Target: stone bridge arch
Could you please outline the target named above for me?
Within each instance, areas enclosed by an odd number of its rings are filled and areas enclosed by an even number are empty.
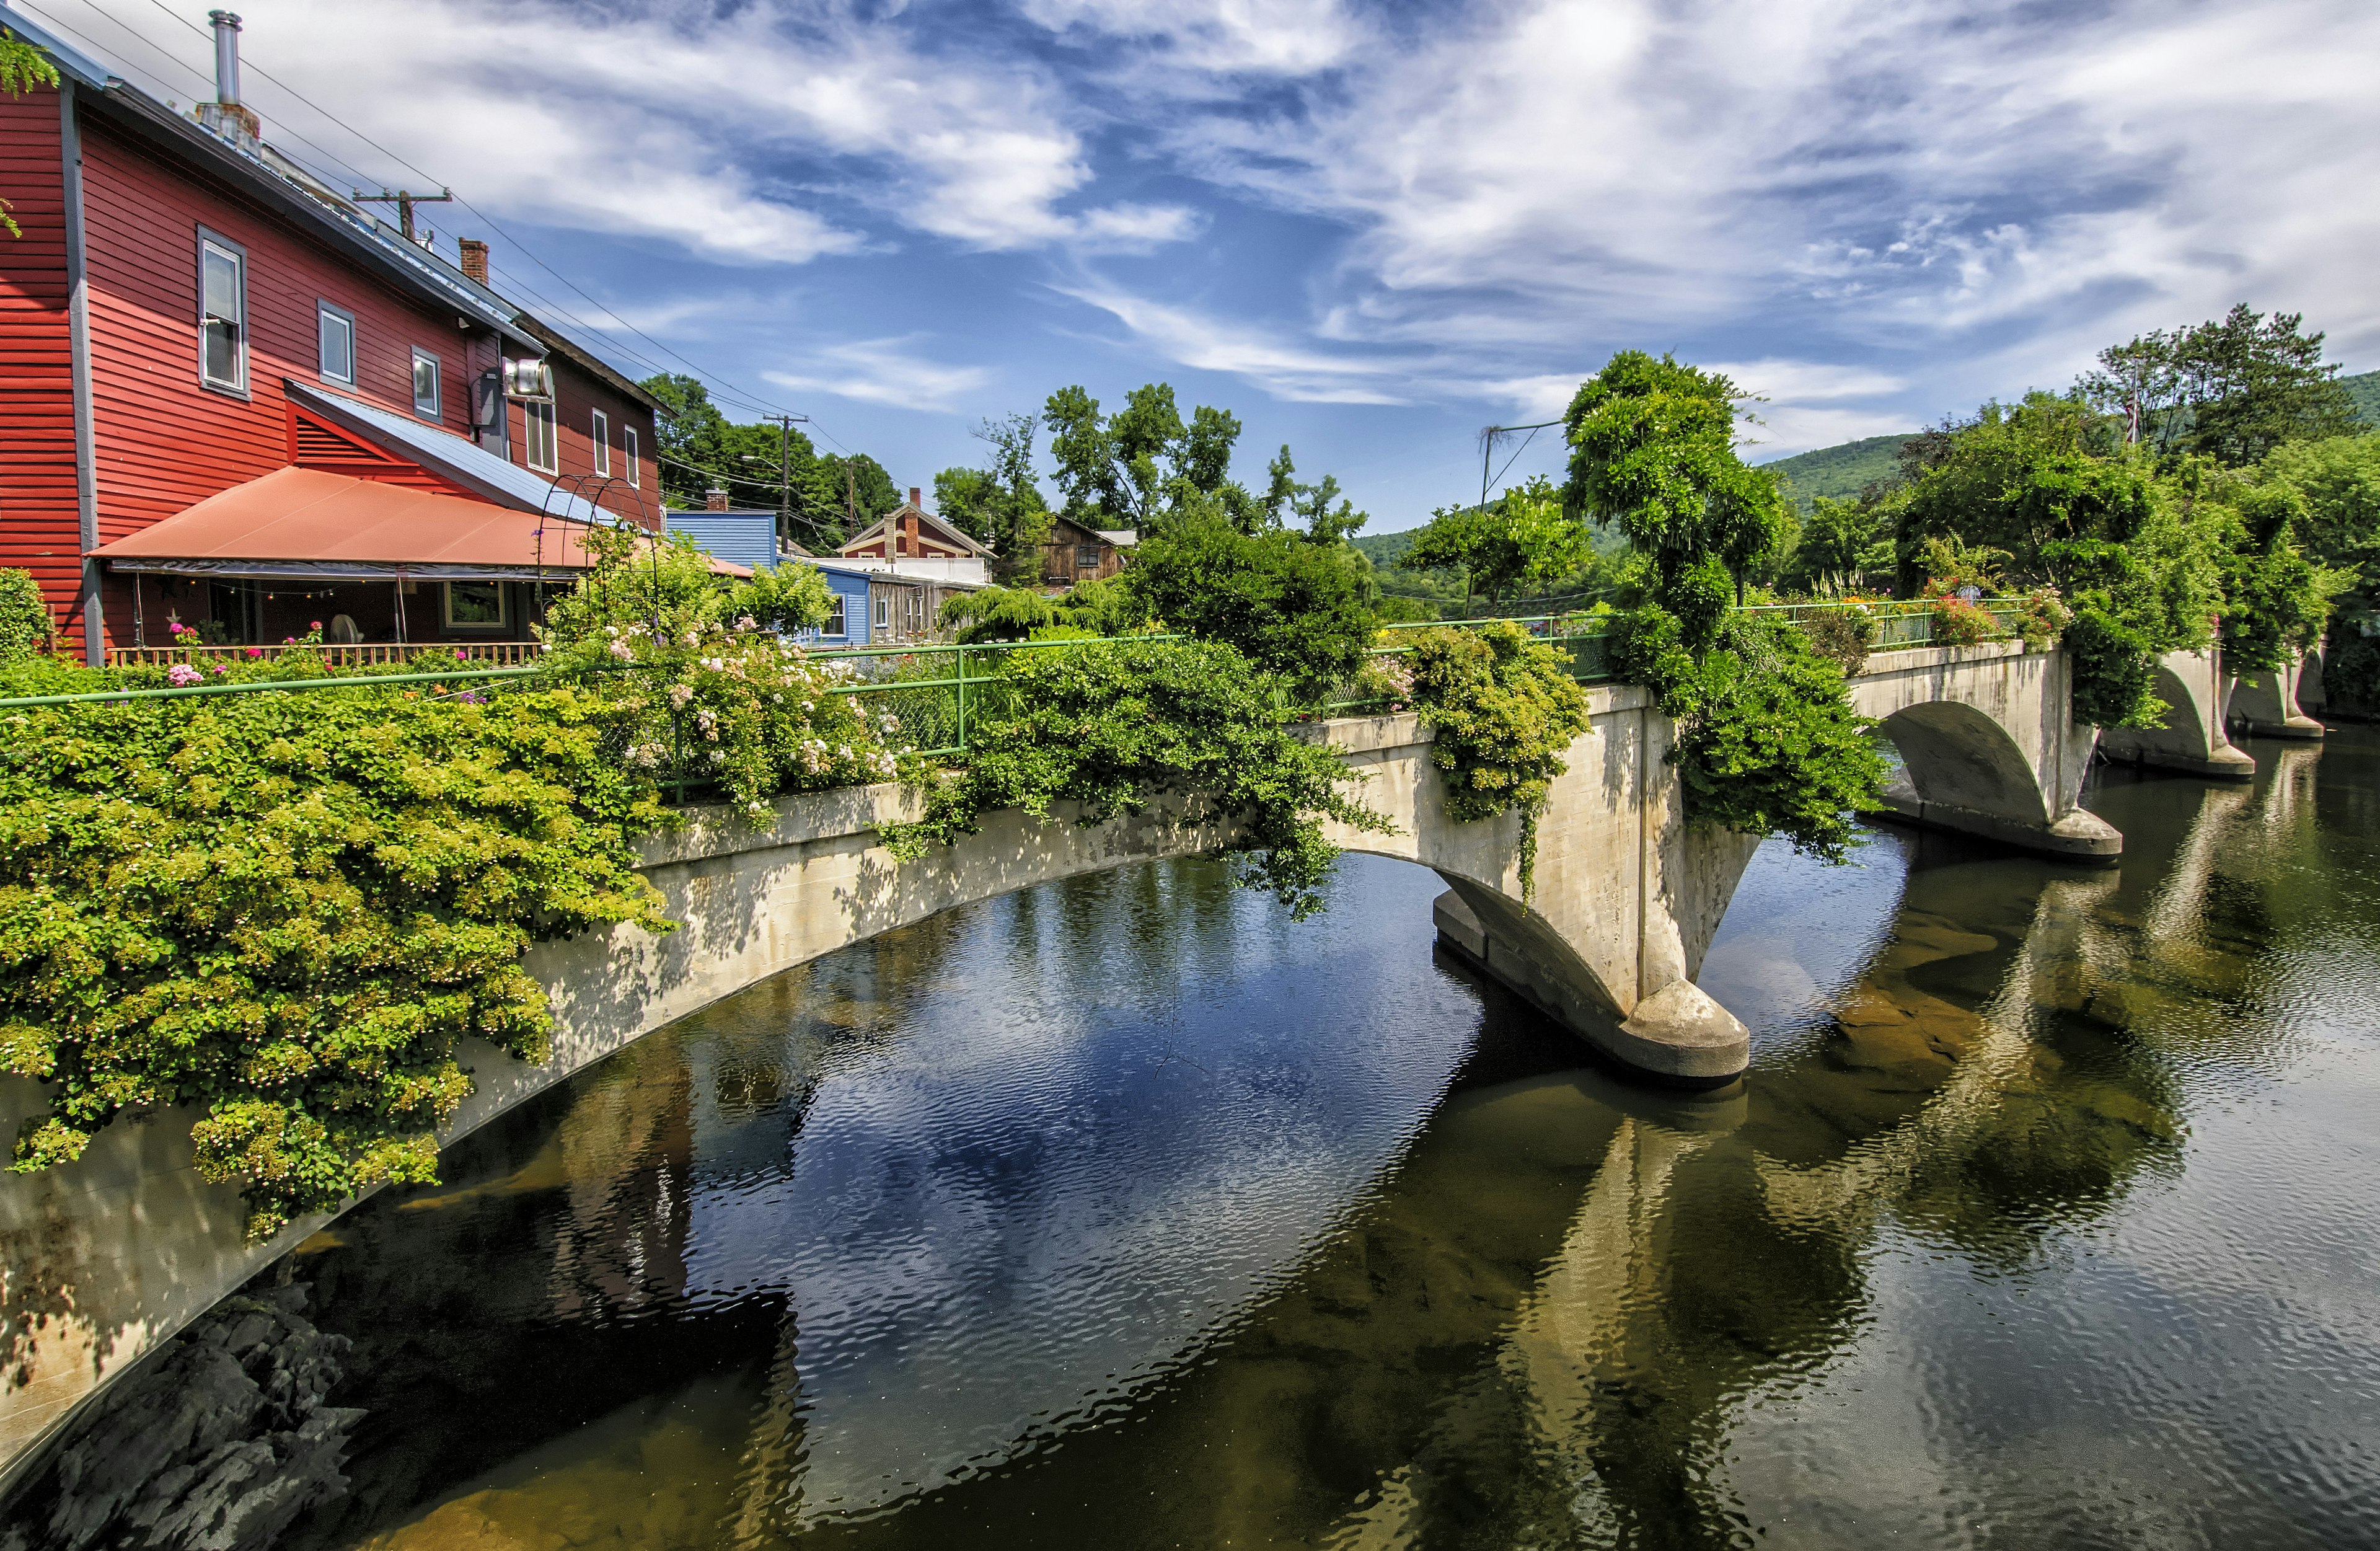
[[[2063,652],[2029,653],[2020,641],[2003,641],[1963,647],[1917,649],[1873,654],[1850,687],[1854,708],[1876,720],[1902,758],[1905,778],[1886,793],[1890,807],[1918,824],[1979,835],[2028,850],[2071,858],[2113,859],[2121,849],[2121,834],[2079,805],[2097,729],[2071,725],[2070,668]]]

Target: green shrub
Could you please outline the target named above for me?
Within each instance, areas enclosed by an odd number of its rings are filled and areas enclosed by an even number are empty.
[[[1878,629],[1874,613],[1864,605],[1854,602],[1826,608],[1803,611],[1797,624],[1818,654],[1837,664],[1847,678],[1857,674],[1863,668]]]
[[[0,1064],[46,1083],[49,1111],[28,1121],[15,1150],[19,1172],[72,1159],[123,1108],[197,1104],[207,1111],[194,1131],[198,1168],[209,1179],[246,1177],[251,1234],[262,1235],[377,1180],[433,1179],[436,1129],[469,1089],[455,1042],[473,1034],[532,1061],[546,1051],[545,996],[518,965],[528,943],[624,921],[665,930],[655,894],[632,870],[634,838],[663,822],[650,783],[620,769],[608,749],[620,713],[599,697],[569,686],[504,694],[480,705],[378,690],[127,702],[15,713],[0,747]]]
[[[53,620],[37,581],[28,570],[0,567],[0,666],[30,657],[53,631]]]
[[[2334,629],[2323,658],[2323,688],[2327,697],[2366,710],[2380,710],[2380,640],[2363,636],[2353,629]]]
[[[1161,794],[1196,794],[1233,831],[1226,848],[1240,883],[1270,889],[1300,919],[1317,910],[1337,853],[1321,831],[1324,817],[1385,834],[1391,824],[1341,788],[1358,779],[1330,749],[1304,741],[1287,731],[1293,714],[1279,682],[1226,644],[1124,639],[1068,649],[1014,653],[1003,663],[982,720],[970,727],[968,764],[929,782],[925,816],[881,831],[891,851],[904,861],[978,830],[983,814],[1016,807],[1048,823],[1054,803],[1077,802],[1085,825],[1139,812]]]
[[[1533,895],[1537,822],[1546,808],[1551,781],[1568,769],[1561,755],[1589,725],[1587,699],[1560,653],[1516,625],[1495,621],[1475,629],[1439,629],[1408,632],[1411,699],[1432,733],[1431,760],[1445,778],[1448,815],[1465,823],[1517,812],[1523,818],[1520,879],[1524,900]]]

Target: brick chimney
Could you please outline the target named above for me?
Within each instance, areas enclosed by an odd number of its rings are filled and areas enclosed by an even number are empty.
[[[459,267],[467,277],[484,286],[489,282],[488,260],[489,247],[485,241],[472,238],[458,238]]]
[[[713,485],[708,490],[706,499],[706,509],[714,512],[723,512],[729,510],[729,493],[723,487]]]
[[[921,487],[910,487],[908,498],[908,502],[911,507],[922,509],[921,492]]]
[[[903,543],[903,553],[914,556],[922,554],[922,548],[919,539],[919,527],[917,514],[914,509],[904,513],[901,521],[901,532]]]

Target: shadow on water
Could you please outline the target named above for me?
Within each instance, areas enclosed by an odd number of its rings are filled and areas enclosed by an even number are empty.
[[[338,1403],[361,1408],[346,1494],[285,1542],[307,1546],[1396,1546],[2338,1544],[2380,1539],[2367,1441],[2380,1430],[2363,1276],[2375,1244],[2370,1149],[2352,1130],[2375,1089],[2370,1025],[2380,1009],[2380,743],[2351,734],[2323,749],[2264,747],[2252,788],[2107,774],[2091,801],[2128,837],[2121,868],[2085,873],[1883,830],[1854,869],[1827,871],[1764,849],[1702,977],[1756,1032],[1752,1078],[1715,1099],[1650,1094],[1585,1069],[1567,1035],[1428,947],[1428,873],[1350,858],[1325,918],[1299,928],[1200,861],[1142,866],[987,901],[818,961],[655,1035],[452,1150],[444,1186],[376,1197],[295,1257],[328,1329],[356,1340]],[[2283,1207],[2276,1168],[2342,1195]]]

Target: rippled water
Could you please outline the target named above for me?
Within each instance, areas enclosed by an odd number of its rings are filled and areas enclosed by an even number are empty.
[[[300,1252],[325,1325],[358,1340],[339,1404],[364,1407],[348,1498],[302,1526],[305,1546],[804,1546],[2337,1545],[2380,1545],[2380,738],[2348,728],[2319,748],[2262,743],[2253,788],[2109,775],[2092,803],[2128,837],[2121,869],[2086,872],[1885,831],[1845,870],[1765,849],[1745,879],[1702,982],[1755,1029],[1755,1071],[1731,1097],[1664,1098],[1583,1069],[1577,1044],[1431,951],[1428,873],[1349,858],[1325,916],[1299,926],[1200,862],[1148,866],[996,899],[819,961],[646,1040],[450,1154],[445,1186],[377,1197]]]

